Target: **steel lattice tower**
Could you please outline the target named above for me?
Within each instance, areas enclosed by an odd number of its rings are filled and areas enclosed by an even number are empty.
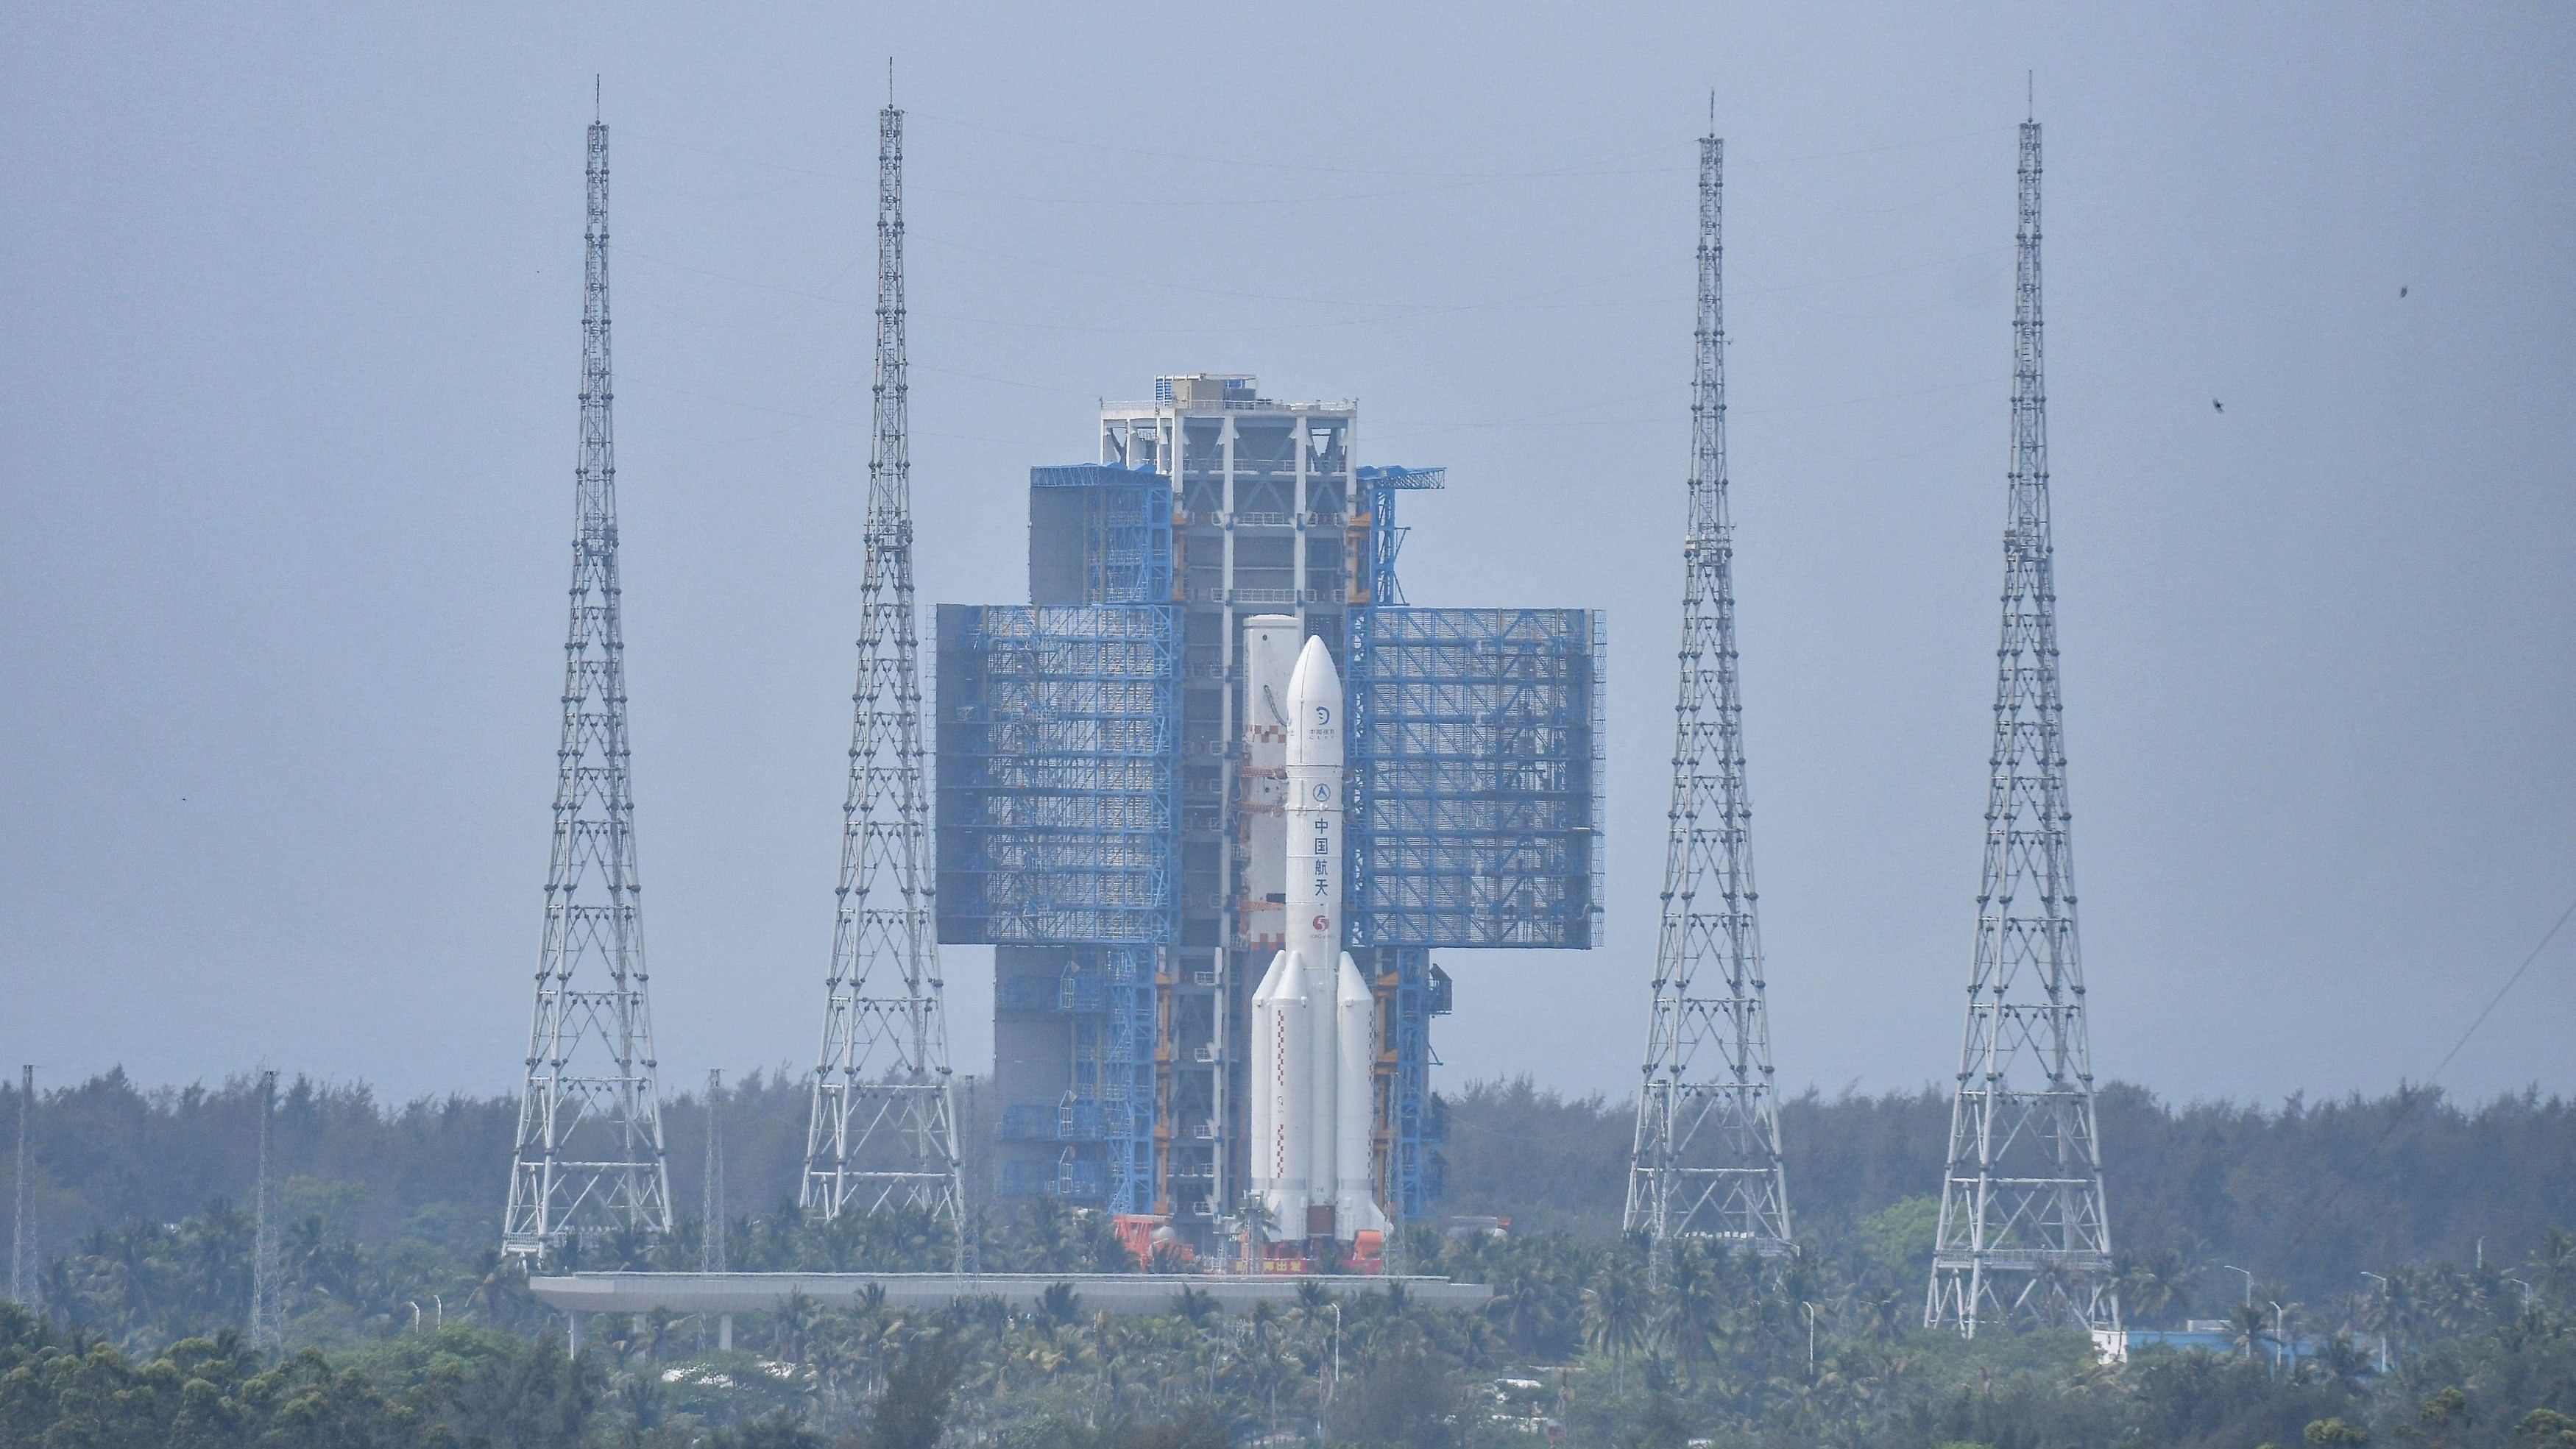
[[[505,1251],[538,1256],[568,1240],[629,1231],[667,1233],[672,1222],[649,1012],[633,826],[615,515],[608,269],[608,130],[596,120],[588,131],[581,427],[561,740],[544,927],[523,1099],[503,1237]]]
[[[1975,948],[1926,1322],[1972,1335],[1981,1323],[2026,1323],[2116,1331],[2119,1321],[2100,1161],[2079,952],[2059,674],[2046,450],[2041,297],[2041,127],[2032,119],[2020,126],[2018,258],[2012,434],[1995,724]]]
[[[901,169],[902,112],[889,103],[880,113],[874,421],[865,530],[857,684],[827,1006],[813,1094],[802,1198],[806,1211],[822,1218],[900,1208],[925,1210],[956,1232],[959,1271],[969,1260],[944,1008],[935,934],[910,512]]]
[[[1675,1237],[1700,1236],[1769,1255],[1789,1249],[1790,1225],[1781,1161],[1753,866],[1737,662],[1725,445],[1722,286],[1722,142],[1714,133],[1701,141],[1700,218],[1693,434],[1674,772],[1653,1000],[1625,1215],[1626,1230],[1646,1232],[1658,1249]]]

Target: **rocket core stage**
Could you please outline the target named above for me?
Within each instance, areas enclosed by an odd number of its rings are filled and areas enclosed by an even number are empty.
[[[1353,1240],[1361,1231],[1385,1232],[1389,1223],[1373,1198],[1370,1169],[1375,1021],[1374,995],[1342,947],[1344,754],[1341,682],[1322,640],[1307,638],[1286,681],[1284,708],[1277,699],[1277,662],[1297,633],[1296,620],[1265,615],[1247,622],[1247,723],[1256,743],[1284,742],[1281,873],[1284,944],[1252,998],[1252,1188],[1269,1209],[1274,1238]]]

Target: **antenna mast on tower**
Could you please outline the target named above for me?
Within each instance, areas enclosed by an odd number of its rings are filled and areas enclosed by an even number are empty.
[[[846,1212],[923,1211],[955,1233],[957,1270],[972,1270],[972,1245],[966,1230],[943,997],[935,937],[910,512],[901,170],[903,114],[890,103],[880,113],[874,420],[864,540],[862,615],[835,927],[820,1056],[814,1085],[801,1201],[809,1214],[829,1220]]]
[[[2109,1331],[2120,1327],[2101,1170],[2078,939],[2059,674],[2046,446],[2041,304],[2040,127],[2034,118],[2020,126],[2018,251],[2014,378],[2001,641],[1977,931],[1926,1322],[1972,1336],[1981,1323],[2019,1323]]]
[[[1701,141],[1698,300],[1676,748],[1652,1010],[1624,1222],[1627,1231],[1648,1233],[1659,1265],[1672,1238],[1702,1237],[1769,1256],[1790,1249],[1790,1227],[1780,1149],[1752,857],[1736,646],[1725,442],[1722,289],[1722,140],[1714,134]]]
[[[608,269],[608,129],[597,118],[589,128],[580,450],[576,476],[576,526],[553,834],[531,1037],[502,1243],[508,1253],[540,1256],[569,1240],[629,1231],[668,1233],[672,1222],[648,999],[630,784],[614,482]]]

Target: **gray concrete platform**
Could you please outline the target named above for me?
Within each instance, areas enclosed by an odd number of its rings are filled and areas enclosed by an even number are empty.
[[[1383,1292],[1398,1283],[1416,1305],[1446,1309],[1474,1309],[1492,1300],[1492,1288],[1443,1278],[1348,1275],[1280,1275],[1254,1276],[1110,1274],[1064,1275],[1025,1274],[707,1273],[624,1272],[534,1275],[528,1280],[536,1298],[564,1312],[723,1314],[776,1311],[798,1292],[826,1307],[852,1307],[874,1286],[883,1289],[886,1304],[905,1307],[943,1307],[962,1300],[998,1298],[1015,1309],[1030,1309],[1049,1287],[1070,1283],[1084,1313],[1155,1314],[1171,1312],[1174,1299],[1184,1288],[1205,1293],[1224,1311],[1242,1312],[1261,1302],[1293,1305],[1301,1284],[1314,1283],[1338,1299]]]

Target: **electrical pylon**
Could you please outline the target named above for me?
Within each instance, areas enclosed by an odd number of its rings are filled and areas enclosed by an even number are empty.
[[[248,1326],[249,1344],[255,1351],[272,1354],[282,1352],[284,1344],[282,1289],[275,1236],[273,1180],[270,1161],[275,1099],[276,1072],[264,1069],[259,1083],[251,1302]]]
[[[1926,1321],[1973,1336],[1980,1324],[2015,1323],[2116,1331],[2120,1322],[2103,1188],[2078,941],[2059,671],[2046,447],[2041,295],[2041,127],[2031,119],[2020,126],[2018,250],[2014,377],[2001,638],[1977,930]]]
[[[955,1234],[957,1271],[970,1269],[944,1007],[932,910],[929,803],[926,787],[910,511],[901,172],[903,113],[890,100],[880,114],[874,412],[864,544],[857,679],[827,1004],[813,1094],[802,1193],[803,1208],[818,1219],[899,1209],[925,1210]]]
[[[1752,855],[1736,646],[1724,424],[1722,276],[1722,140],[1712,133],[1701,141],[1698,300],[1676,746],[1652,1008],[1624,1221],[1628,1231],[1648,1234],[1659,1265],[1671,1239],[1698,1236],[1769,1256],[1789,1250],[1791,1230],[1780,1150]]]
[[[556,800],[532,1029],[503,1240],[505,1251],[538,1257],[570,1241],[637,1232],[662,1235],[671,1228],[670,1197],[648,1002],[630,783],[614,485],[608,258],[608,129],[595,119],[588,132],[585,290],[576,521]]]

